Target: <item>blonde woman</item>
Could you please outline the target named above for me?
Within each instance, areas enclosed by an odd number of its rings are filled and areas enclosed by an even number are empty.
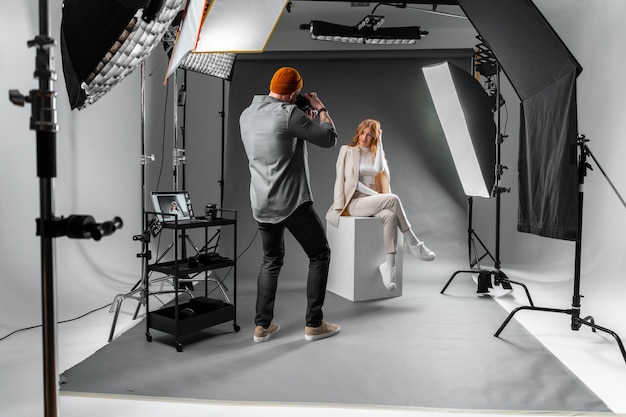
[[[404,246],[410,254],[422,260],[431,261],[435,259],[435,255],[414,233],[398,196],[390,192],[390,175],[383,148],[382,131],[379,120],[365,119],[357,126],[356,133],[350,144],[341,146],[336,165],[336,179],[334,187],[334,201],[326,215],[328,222],[337,228],[340,216],[371,216],[381,218],[383,222],[383,241],[386,253],[386,261],[379,266],[383,283],[388,290],[394,290],[396,286],[395,277],[396,273],[395,256],[397,249],[397,229],[404,233]]]

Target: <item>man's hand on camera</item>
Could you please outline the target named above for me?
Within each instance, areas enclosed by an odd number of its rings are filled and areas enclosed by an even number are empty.
[[[312,92],[310,93],[305,93],[304,95],[309,101],[312,108],[317,111],[318,110],[324,107],[323,103],[321,101],[318,97],[318,96],[316,92]]]

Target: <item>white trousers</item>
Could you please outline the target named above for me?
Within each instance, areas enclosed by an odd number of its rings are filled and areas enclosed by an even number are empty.
[[[398,228],[403,233],[409,230],[411,226],[407,218],[401,202],[398,196],[394,194],[365,195],[357,191],[347,207],[349,214],[356,217],[367,217],[371,216],[381,218],[383,222],[383,239],[386,253],[397,253],[397,234]]]

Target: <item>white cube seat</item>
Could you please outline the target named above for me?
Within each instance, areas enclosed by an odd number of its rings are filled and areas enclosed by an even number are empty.
[[[327,288],[331,292],[352,301],[362,301],[402,296],[402,276],[403,266],[402,234],[398,232],[398,248],[396,256],[396,289],[392,291],[387,290],[383,285],[379,269],[379,265],[386,261],[386,257],[383,240],[383,224],[381,219],[374,217],[363,217],[341,216],[338,228],[328,223],[326,228],[329,245],[331,249],[331,258]]]

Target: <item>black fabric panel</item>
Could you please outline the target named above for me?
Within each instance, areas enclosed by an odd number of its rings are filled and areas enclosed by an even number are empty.
[[[578,75],[582,68],[531,0],[459,0],[460,5],[469,19],[497,58],[522,101],[532,96],[575,69]]]
[[[522,103],[523,127],[520,137],[519,166],[519,197],[518,230],[543,236],[575,241],[577,236],[579,211],[578,202],[578,175],[576,158],[577,152],[576,73],[572,72]]]
[[[576,160],[570,156],[576,145],[577,127],[575,81],[582,68],[575,59],[531,0],[458,0],[461,7],[493,53],[521,99],[523,108],[520,131],[518,230],[546,237],[575,241],[578,231],[578,182]]]
[[[136,10],[145,6],[149,0],[116,0],[116,1],[124,6],[124,7]],[[152,0],[155,1],[157,0]]]
[[[75,71],[68,49],[64,31],[61,30],[61,45],[62,64],[65,82],[71,109],[77,108],[83,105],[86,99],[86,95],[85,90],[81,88],[81,83]]]
[[[120,0],[116,1],[104,0],[65,0],[62,13],[61,32],[61,46],[62,64],[71,110],[83,105],[87,96],[81,86],[105,55],[112,47],[135,14],[141,3],[145,4],[145,0]]]
[[[67,55],[70,59],[74,71],[80,82],[85,80],[119,37],[138,9],[125,7],[120,1],[100,0],[66,0],[63,8],[62,25],[61,29],[64,35]]]

